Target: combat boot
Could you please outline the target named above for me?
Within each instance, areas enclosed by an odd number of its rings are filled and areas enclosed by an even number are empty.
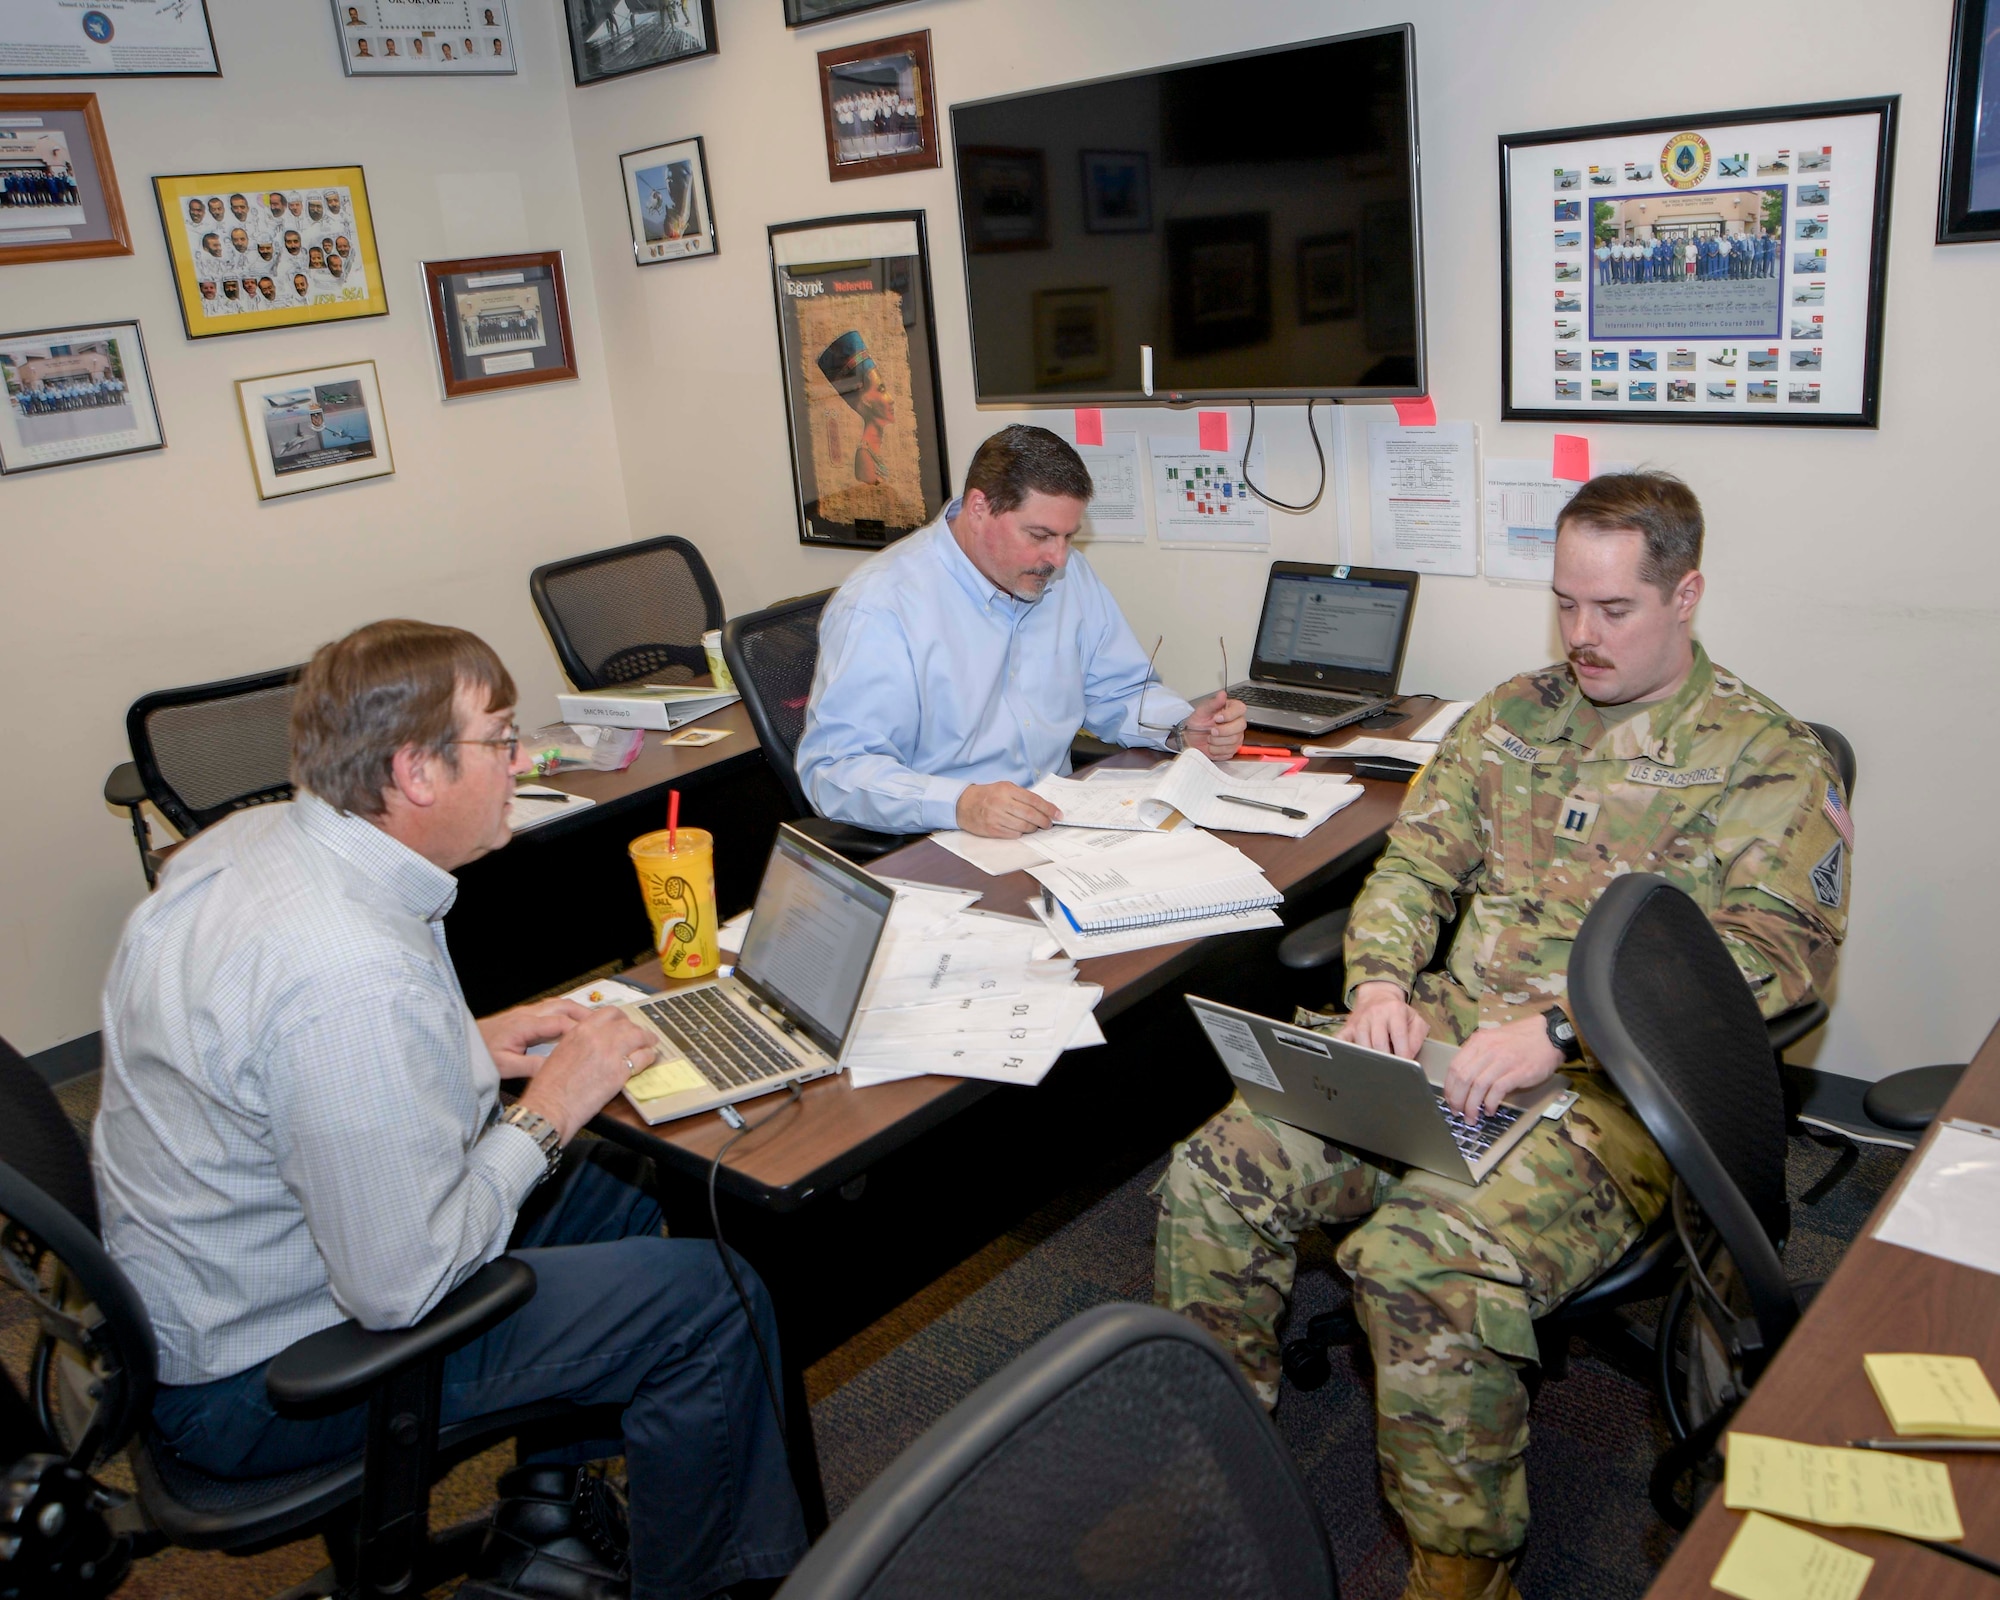
[[[1504,1559],[1441,1554],[1412,1545],[1410,1574],[1401,1600],[1523,1600],[1512,1580],[1509,1562]]]

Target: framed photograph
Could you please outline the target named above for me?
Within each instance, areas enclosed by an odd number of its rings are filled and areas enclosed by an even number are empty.
[[[958,149],[959,181],[966,250],[972,254],[1049,248],[1049,226],[1046,168],[1042,149],[987,146],[963,146]]]
[[[561,253],[543,253],[424,262],[421,268],[446,398],[577,378]]]
[[[1573,422],[1582,409],[1621,422],[1874,427],[1878,425],[1884,293],[1897,97],[1883,97],[1509,135],[1500,138],[1503,418]]]
[[[2000,47],[1996,47],[1996,30],[2000,30],[2000,11],[1988,0],[1956,0],[1936,238],[1942,244],[2000,239]]]
[[[87,94],[0,95],[0,266],[49,261],[132,254],[132,244],[95,96]]]
[[[795,28],[906,2],[908,0],[783,0],[786,26]]]
[[[570,43],[574,81],[580,86],[718,53],[713,0],[562,0]]]
[[[835,181],[937,167],[942,164],[936,121],[936,95],[928,30],[818,53],[818,64],[829,175]]]
[[[828,218],[774,225],[768,231],[785,389],[786,416],[802,544],[853,548],[878,548],[934,520],[949,501],[950,487],[924,214],[921,210]]]
[[[1166,226],[1170,320],[1175,354],[1183,357],[1268,342],[1272,332],[1269,213],[1259,212],[1200,218],[1169,219]]]
[[[385,315],[388,309],[362,167],[350,166],[156,177],[153,182],[189,339]]]
[[[371,360],[237,381],[238,398],[260,500],[267,500],[392,474],[394,470],[375,365]]]
[[[0,335],[0,475],[162,449],[165,445],[137,321]]]
[[[1112,327],[1112,294],[1107,286],[1037,291],[1034,296],[1034,350],[1037,388],[1052,388],[1108,379],[1111,373]]]
[[[1301,238],[1296,245],[1296,269],[1299,322],[1303,325],[1353,318],[1358,314],[1358,299],[1356,242],[1353,234],[1344,232]]]
[[[506,0],[330,0],[345,72],[349,77],[514,75],[517,65]]]
[[[1085,231],[1092,233],[1150,232],[1153,227],[1149,156],[1145,151],[1081,150]]]
[[[703,139],[697,136],[621,155],[621,169],[635,260],[641,266],[716,254],[719,244],[710,200]]]
[[[70,0],[9,0],[0,19],[0,78],[87,78],[221,75],[205,0],[184,0],[163,5],[159,0],[96,0],[81,6]]]

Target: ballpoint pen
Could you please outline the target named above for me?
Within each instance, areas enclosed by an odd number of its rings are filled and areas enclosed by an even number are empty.
[[[1215,798],[1222,801],[1281,814],[1295,820],[1304,820],[1307,815],[1305,811],[1275,803],[1219,793]]]
[[[2000,1453],[2000,1438],[1921,1438],[1917,1437],[1889,1438],[1874,1437],[1848,1440],[1849,1448],[1880,1451],[1931,1453],[1939,1452]]]
[[[560,792],[538,792],[516,791],[513,798],[517,800],[540,801],[555,803],[570,803],[572,798],[569,794]]]

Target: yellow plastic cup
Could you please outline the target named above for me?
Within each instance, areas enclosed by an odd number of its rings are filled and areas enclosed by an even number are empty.
[[[722,653],[720,630],[710,630],[702,634],[701,639],[714,688],[726,692],[734,692],[736,687]]]
[[[719,962],[712,834],[703,829],[681,827],[672,850],[667,829],[647,834],[631,841],[629,847],[666,977],[684,979],[713,975]]]

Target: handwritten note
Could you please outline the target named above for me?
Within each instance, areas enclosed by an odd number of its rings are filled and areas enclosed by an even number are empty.
[[[1906,1435],[1977,1438],[2000,1437],[2000,1400],[1976,1358],[1929,1354],[1871,1354],[1864,1356],[1864,1369],[1896,1433]]]
[[[1829,1526],[1861,1526],[1932,1540],[1957,1540],[1964,1536],[1946,1466],[1892,1453],[1824,1447],[1744,1433],[1729,1434],[1724,1504],[1734,1510],[1759,1510]]]
[[[1752,1512],[1738,1530],[1711,1580],[1713,1587],[1740,1600],[1855,1600],[1862,1592],[1874,1565],[1872,1558],[1775,1519]]]

